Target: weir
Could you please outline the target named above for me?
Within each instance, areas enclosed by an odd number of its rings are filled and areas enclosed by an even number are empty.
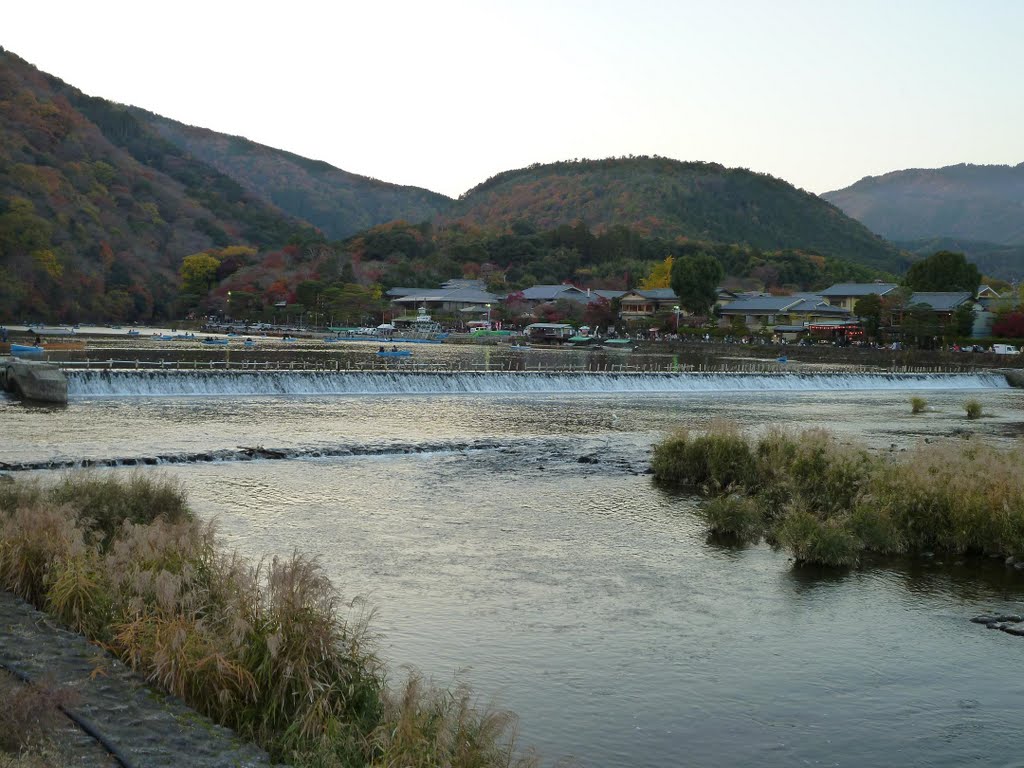
[[[1010,386],[1005,375],[997,372],[946,374],[865,372],[823,373],[690,373],[498,372],[374,371],[351,372],[315,371],[169,371],[83,370],[67,372],[69,396],[74,397],[320,396],[370,395],[549,394],[760,392],[786,391],[969,390],[1004,389]]]

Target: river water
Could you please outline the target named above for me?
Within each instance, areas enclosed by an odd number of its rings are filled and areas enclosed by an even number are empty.
[[[981,611],[1020,610],[1024,578],[997,562],[944,562],[936,558],[888,562],[842,573],[794,568],[785,555],[762,545],[739,548],[709,540],[695,512],[698,499],[660,490],[645,473],[651,445],[670,429],[727,417],[754,431],[767,425],[831,427],[843,437],[888,451],[968,432],[1008,445],[1020,434],[1022,394],[986,377],[853,380],[793,378],[788,389],[746,378],[742,390],[712,378],[689,388],[647,382],[632,389],[613,377],[586,387],[555,378],[513,389],[495,373],[467,388],[388,391],[381,378],[370,395],[335,380],[312,393],[213,380],[186,391],[172,379],[151,379],[140,373],[113,379],[74,378],[67,408],[41,408],[0,400],[0,461],[12,466],[151,463],[184,481],[197,512],[217,518],[225,541],[252,556],[301,550],[316,554],[347,596],[363,595],[375,609],[380,651],[399,678],[402,665],[415,665],[443,684],[467,680],[484,699],[519,713],[522,745],[534,745],[549,763],[568,756],[585,766],[995,765],[1021,765],[1024,640],[968,622]],[[962,404],[978,398],[989,416],[967,422]],[[910,415],[910,394],[922,394],[932,406],[926,415]],[[248,460],[256,448],[277,460]]]

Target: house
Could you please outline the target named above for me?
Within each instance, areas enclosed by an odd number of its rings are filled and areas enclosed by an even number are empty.
[[[525,289],[521,292],[524,301],[534,306],[545,303],[549,303],[564,299],[587,303],[590,299],[590,292],[582,290],[569,284],[561,284],[557,285],[535,285]]]
[[[870,283],[841,283],[835,284],[817,293],[834,306],[841,307],[850,311],[854,311],[855,305],[860,299],[870,295],[886,296],[899,288],[897,284],[889,283],[874,282]]]
[[[740,317],[749,329],[754,330],[765,328],[772,329],[778,325],[791,326],[838,320],[847,321],[852,320],[852,312],[842,307],[833,306],[817,294],[796,294],[789,296],[761,296],[744,299],[738,299],[719,309],[724,320]]]
[[[626,291],[620,298],[620,317],[625,321],[651,317],[661,311],[673,312],[678,305],[678,297],[671,288],[660,288]]]
[[[913,292],[907,302],[906,307],[909,308],[918,305],[926,306],[938,315],[948,317],[955,313],[961,306],[966,305],[973,307],[974,302],[972,293],[965,291],[957,292]]]
[[[443,288],[419,289],[393,288],[386,293],[394,307],[409,310],[420,308],[437,312],[456,312],[470,306],[486,313],[488,305],[496,305],[499,300],[498,296],[475,287],[459,287]]]
[[[573,326],[568,324],[554,323],[534,323],[529,325],[523,330],[529,341],[551,343],[563,343],[573,336],[575,332]]]

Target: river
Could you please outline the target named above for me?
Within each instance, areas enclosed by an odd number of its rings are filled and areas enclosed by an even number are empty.
[[[767,546],[732,547],[708,539],[695,512],[698,499],[657,488],[646,473],[650,446],[668,430],[728,417],[746,428],[828,426],[846,439],[897,452],[917,441],[973,433],[1009,446],[1019,439],[1023,394],[986,377],[851,380],[806,378],[784,390],[748,378],[742,392],[707,379],[701,388],[629,387],[610,379],[588,391],[562,380],[514,392],[494,373],[474,391],[406,390],[347,391],[336,382],[314,394],[207,383],[187,392],[139,372],[99,387],[94,376],[73,380],[68,407],[34,407],[0,399],[0,461],[15,467],[78,463],[142,464],[183,479],[197,512],[217,518],[224,541],[252,556],[301,550],[316,554],[347,596],[363,595],[375,609],[380,652],[400,678],[402,665],[415,665],[443,684],[465,679],[483,698],[520,714],[521,743],[536,747],[549,764],[568,756],[586,766],[964,765],[1019,765],[1023,683],[1014,671],[1024,662],[1024,640],[968,622],[972,615],[992,610],[1020,610],[1024,578],[999,562],[946,562],[939,558],[890,561],[843,573],[798,568]],[[982,402],[987,417],[968,422],[962,404],[970,397]],[[927,397],[929,413],[910,415],[911,394]],[[249,460],[255,447],[278,460]]]

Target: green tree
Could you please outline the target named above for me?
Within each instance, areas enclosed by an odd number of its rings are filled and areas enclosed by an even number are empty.
[[[671,287],[679,298],[680,305],[692,314],[707,315],[717,299],[719,284],[723,276],[723,270],[719,261],[712,255],[705,253],[697,253],[677,258],[673,264],[671,276]]]
[[[216,280],[217,271],[220,265],[220,261],[209,253],[201,252],[184,257],[179,272],[183,282],[182,292],[204,294],[208,292]]]
[[[908,271],[904,280],[906,286],[915,291],[970,291],[974,296],[981,281],[981,274],[975,265],[967,261],[964,254],[947,251],[940,251],[913,264]]]
[[[868,339],[877,340],[882,317],[883,309],[882,297],[877,294],[869,294],[858,299],[854,306],[854,313],[861,318]]]

